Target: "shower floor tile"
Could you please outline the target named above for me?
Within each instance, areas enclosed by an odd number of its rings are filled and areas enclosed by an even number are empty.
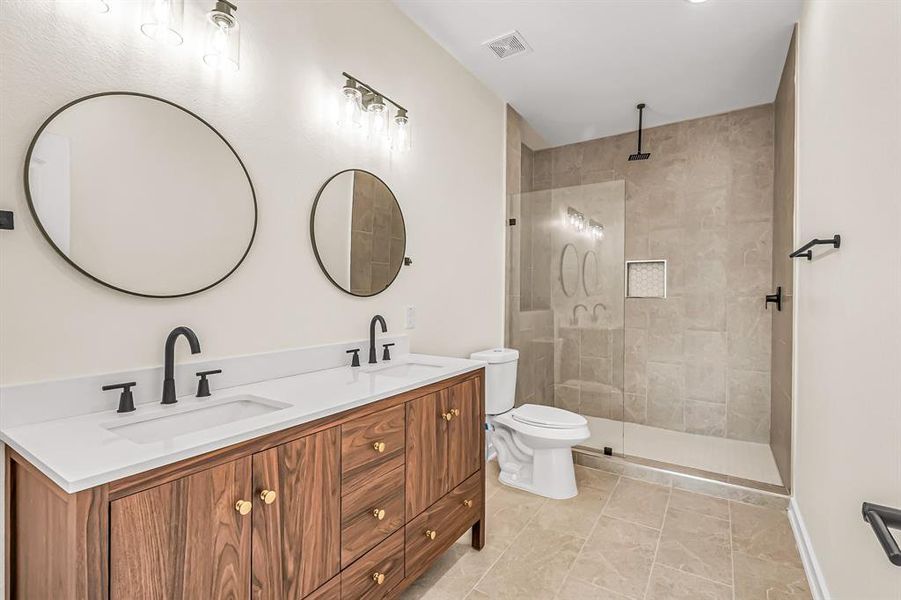
[[[610,446],[616,453],[713,472],[749,480],[781,486],[783,484],[770,448],[768,444],[751,442],[675,431],[644,425],[594,417],[587,417],[592,436],[584,445],[598,449]]]

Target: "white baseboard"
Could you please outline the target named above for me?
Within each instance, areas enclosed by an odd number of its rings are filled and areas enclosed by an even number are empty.
[[[829,593],[809,537],[795,497],[792,496],[789,503],[788,514],[789,519],[807,578],[813,600],[830,600],[831,597]]]

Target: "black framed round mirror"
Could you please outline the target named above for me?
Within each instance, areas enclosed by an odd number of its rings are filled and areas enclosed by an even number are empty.
[[[134,92],[106,92],[80,98],[55,111],[38,129],[27,152],[23,176],[28,207],[43,236],[59,255],[82,274],[107,287],[132,295],[153,298],[172,298],[196,294],[217,285],[233,273],[247,256],[254,240],[258,216],[255,192],[247,169],[228,141],[207,122],[189,110],[161,98]]]
[[[320,187],[313,204],[310,220],[310,231],[313,250],[320,267],[331,283],[348,294],[363,297],[373,296],[387,289],[395,280],[404,262],[406,239],[405,223],[399,203],[390,188],[376,175],[362,169],[347,169],[334,174]]]

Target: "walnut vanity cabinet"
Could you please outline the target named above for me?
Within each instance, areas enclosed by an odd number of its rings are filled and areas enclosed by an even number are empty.
[[[377,600],[396,597],[458,538],[471,528],[476,549],[484,545],[483,370],[477,370],[364,406],[72,494],[65,493],[24,458],[7,447],[6,518],[7,600],[146,600]]]

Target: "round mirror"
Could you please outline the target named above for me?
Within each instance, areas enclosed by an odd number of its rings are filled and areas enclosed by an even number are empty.
[[[165,298],[194,294],[214,286],[234,272],[249,252],[256,231],[257,207],[253,186],[243,163],[225,139],[200,117],[166,100],[135,93],[115,92],[93,95],[74,101],[55,112],[38,130],[27,153],[24,180],[28,205],[39,228],[52,247],[77,270],[107,287],[138,296]]]
[[[561,254],[560,273],[561,283],[564,294],[571,297],[575,294],[578,285],[579,275],[579,265],[578,254],[575,247],[572,243],[568,243],[564,247]]]
[[[318,263],[329,280],[340,289],[355,296],[373,296],[385,290],[395,279],[404,261],[406,235],[403,215],[394,194],[382,180],[369,172],[357,169],[349,169],[338,173],[328,179],[320,189],[313,205],[311,217],[311,240]]]
[[[594,250],[589,250],[585,255],[583,259],[582,279],[583,285],[586,295],[590,296],[594,294],[598,291],[599,281],[599,268],[597,256]]]

